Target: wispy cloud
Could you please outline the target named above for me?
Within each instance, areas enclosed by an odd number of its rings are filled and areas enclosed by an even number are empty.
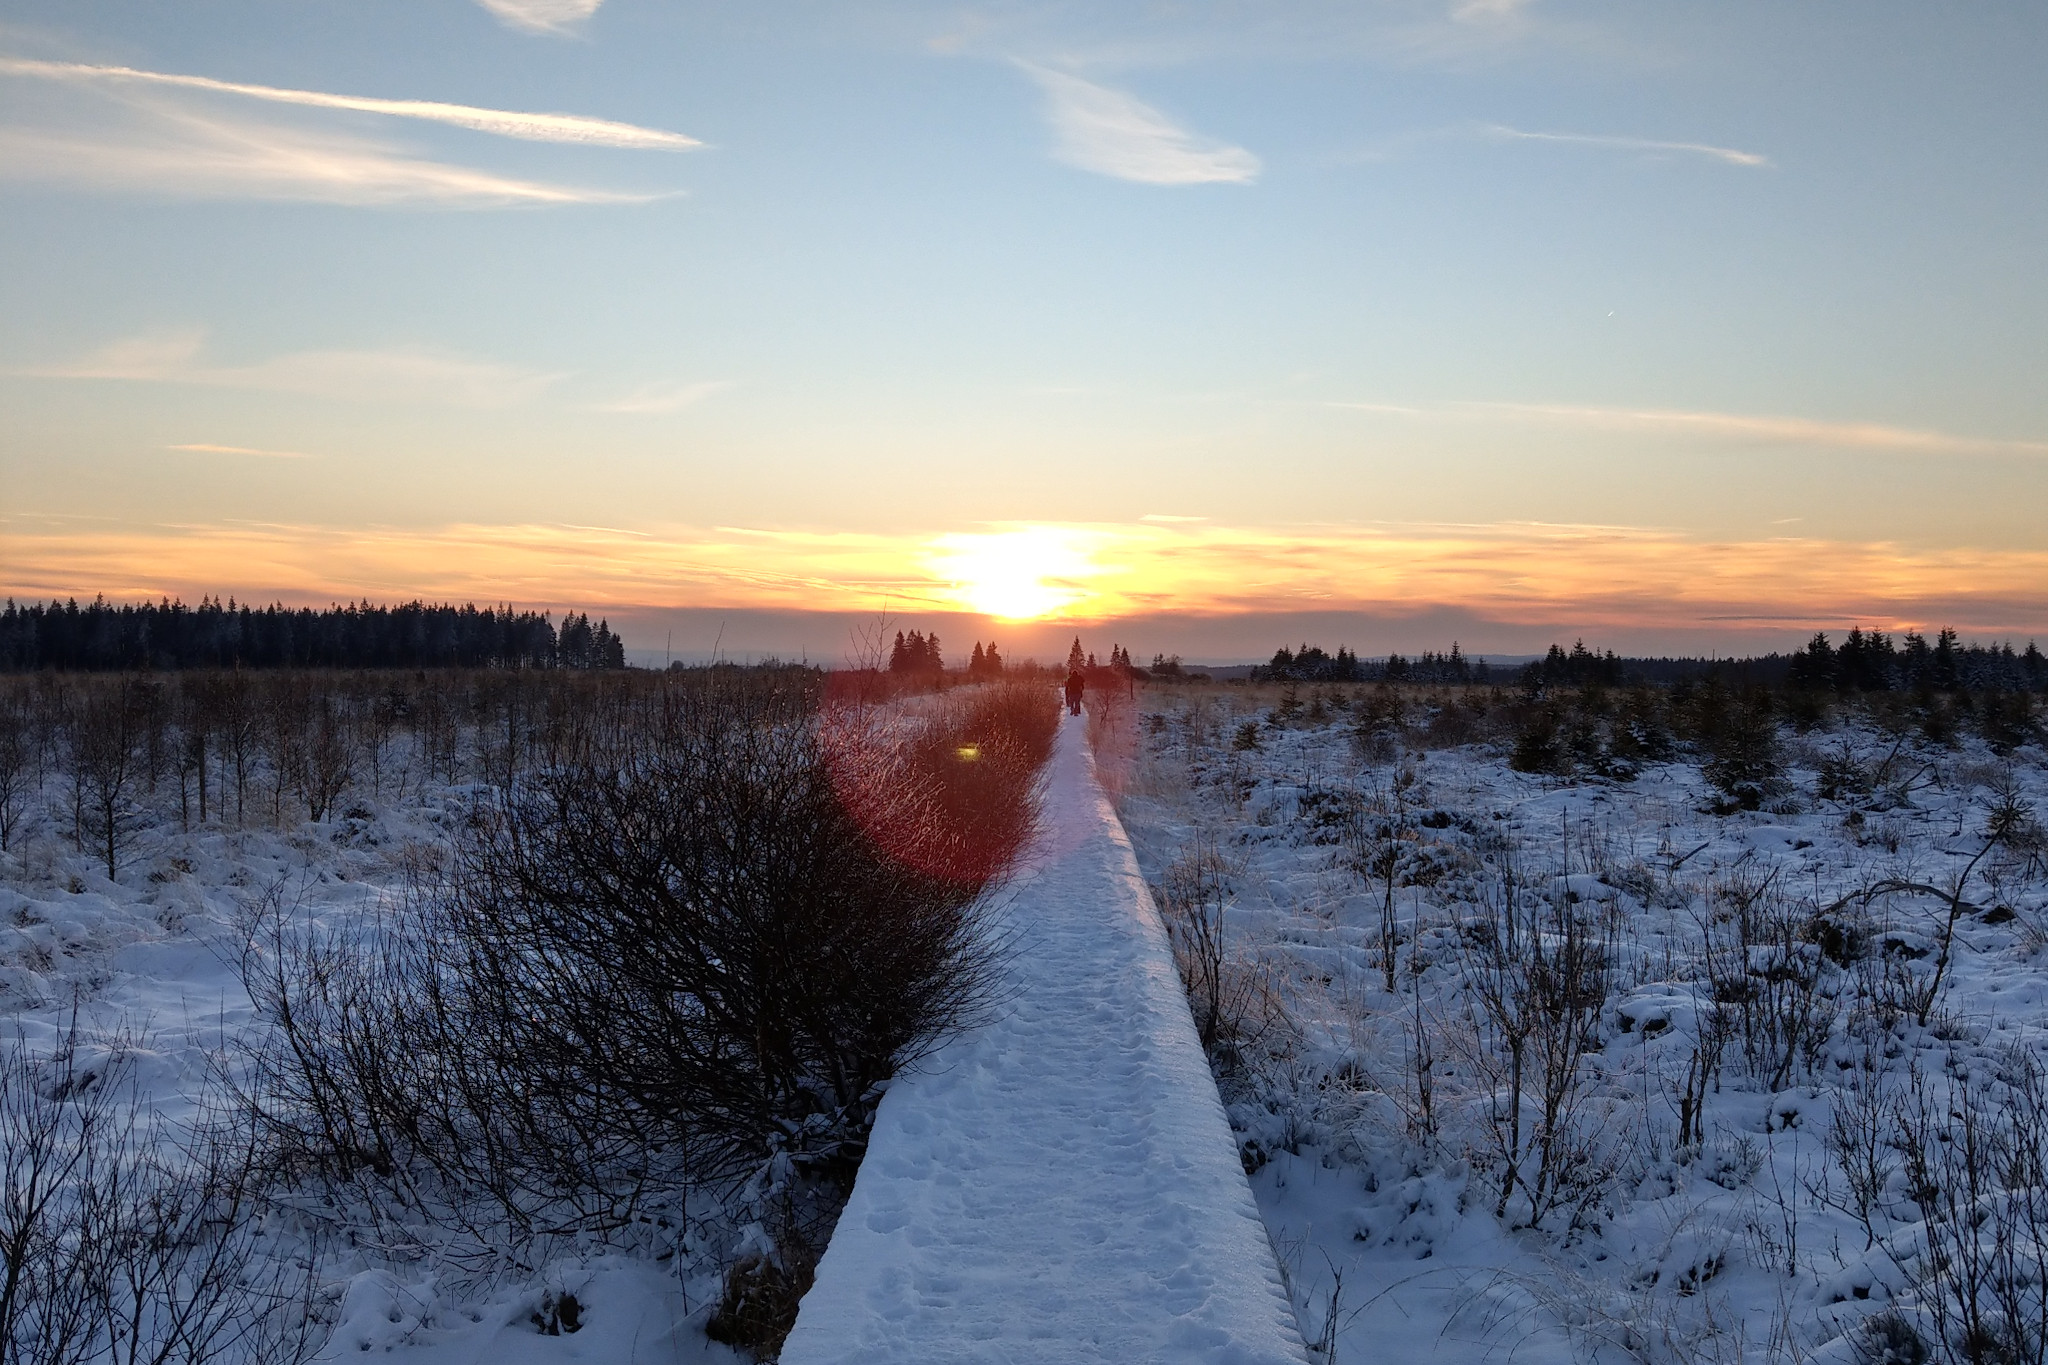
[[[207,443],[184,443],[165,446],[170,451],[202,454],[273,459],[309,459],[314,457],[303,452]]]
[[[36,99],[11,100],[0,130],[0,178],[101,191],[136,191],[178,198],[237,198],[363,206],[407,206],[462,209],[644,203],[663,196],[546,181],[438,160],[354,131],[306,126],[306,118],[364,115],[450,125],[512,139],[631,150],[675,150],[699,144],[682,134],[578,115],[521,112],[417,100],[392,100],[247,84],[123,67],[0,57],[0,78],[34,82],[44,90]],[[249,105],[294,106],[319,112],[292,121],[283,111],[258,115]]]
[[[1339,401],[1327,406],[1371,413],[1437,419],[1506,421],[1576,426],[1603,430],[1691,434],[1756,444],[1789,445],[1935,455],[2048,456],[2048,441],[1983,437],[1870,422],[1821,420],[1797,417],[1703,411],[1506,402],[1468,402],[1421,406]]]
[[[1868,422],[1830,421],[1795,417],[1698,411],[1513,403],[1471,404],[1476,409],[1517,417],[1613,429],[1692,432],[1762,443],[1804,445],[1911,453],[1973,455],[2048,455],[2048,442],[1991,438]]]
[[[596,411],[637,415],[661,415],[680,411],[733,386],[733,380],[715,380],[684,383],[669,383],[645,385],[619,398],[593,405]]]
[[[1259,158],[1244,148],[1201,137],[1179,126],[1162,112],[1125,92],[1040,66],[1021,64],[1047,95],[1047,115],[1056,136],[1055,157],[1072,166],[1120,179],[1153,185],[1250,184],[1262,169]]]
[[[463,209],[642,203],[660,197],[540,181],[412,156],[394,147],[358,138],[160,108],[121,123],[85,128],[30,128],[0,125],[0,178],[91,190],[136,191],[190,199],[256,199],[369,207],[404,206]]]
[[[1734,165],[1748,167],[1766,167],[1772,164],[1769,158],[1758,153],[1704,143],[1662,140],[1630,136],[1564,133],[1525,130],[1498,124],[1483,124],[1477,129],[1483,136],[1506,141],[1519,140],[1582,145],[1628,151],[1696,155]]]
[[[535,396],[561,378],[427,347],[404,346],[373,350],[321,350],[292,353],[245,365],[212,364],[203,357],[204,333],[196,329],[126,338],[72,362],[23,368],[13,373],[31,377],[76,380],[119,380],[267,391],[346,401],[406,402],[477,407],[504,407]]]
[[[574,31],[600,7],[602,0],[478,0],[479,4],[510,27],[533,33],[560,36]]]
[[[580,115],[513,111],[431,101],[376,98],[221,81],[206,77],[149,71],[125,67],[0,57],[0,73],[78,83],[107,83],[179,88],[239,96],[266,102],[349,111],[440,123],[521,140],[634,149],[680,150],[703,145],[698,140],[679,133]]]
[[[1451,6],[1450,14],[1454,21],[1470,24],[1499,24],[1517,20],[1530,5],[1530,0],[1459,0]]]

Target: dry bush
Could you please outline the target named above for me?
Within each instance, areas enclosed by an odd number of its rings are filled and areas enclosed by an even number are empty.
[[[122,850],[142,822],[136,799],[144,779],[144,737],[149,689],[140,679],[124,677],[111,682],[87,682],[72,709],[69,728],[74,842],[81,852],[90,850],[102,860],[109,880],[116,876]]]
[[[275,1260],[256,1220],[252,1134],[229,1124],[176,1136],[150,1115],[122,1063],[123,1039],[96,1067],[85,1062],[75,1026],[52,1054],[36,1057],[18,1037],[0,1058],[0,1365],[210,1365],[214,1362],[283,1365],[306,1358],[312,1345],[306,1310],[313,1285],[308,1269]]]
[[[1816,925],[1822,922],[1816,907],[1775,892],[1775,874],[1754,877],[1741,868],[1709,889],[1713,903],[1702,919],[1702,944],[1713,1000],[1733,1022],[1748,1074],[1768,1091],[1786,1088],[1799,1075],[1812,1073],[1836,1027],[1845,975],[1824,951]]]
[[[1353,743],[1363,762],[1377,764],[1391,763],[1398,755],[1408,712],[1408,703],[1399,691],[1383,681],[1369,693],[1361,693],[1354,703]]]
[[[1260,965],[1242,960],[1230,944],[1224,916],[1234,895],[1237,870],[1212,843],[1198,842],[1183,850],[1167,869],[1154,889],[1201,1043],[1215,1065],[1225,1070],[1238,1064],[1274,1021],[1270,986]]]
[[[1371,887],[1376,882],[1379,890],[1379,938],[1383,988],[1390,996],[1396,990],[1397,956],[1399,941],[1395,894],[1401,872],[1403,851],[1416,837],[1410,822],[1410,794],[1417,781],[1412,771],[1404,770],[1383,787],[1375,783],[1368,790],[1363,801],[1346,807],[1340,836],[1350,868]]]
[[[1932,1330],[1930,1344],[1942,1359],[1962,1365],[2039,1365],[2048,1358],[2048,1092],[2048,1077],[2033,1054],[2015,1047],[1984,1075],[1930,1076],[1915,1066],[1895,1107],[1896,1144],[1910,1197],[1921,1213],[1924,1244],[1918,1264],[1920,1308]]]
[[[1827,1145],[1843,1180],[1843,1193],[1835,1196],[1831,1183],[1819,1192],[1824,1201],[1854,1216],[1866,1235],[1865,1251],[1877,1244],[1884,1200],[1899,1159],[1894,1133],[1891,1092],[1885,1079],[1882,1055],[1872,1049],[1866,1049],[1844,1080],[1838,1084],[1833,1099]]]
[[[659,692],[638,736],[614,757],[531,774],[477,807],[446,872],[424,880],[390,923],[354,937],[323,930],[273,903],[244,973],[274,1031],[245,1099],[270,1139],[277,1169],[373,1189],[425,1218],[497,1231],[514,1246],[554,1237],[671,1238],[693,1191],[741,1201],[766,1228],[774,1248],[736,1265],[721,1335],[772,1352],[861,1156],[883,1082],[975,1016],[995,989],[1000,947],[985,926],[986,895],[1031,834],[1034,782],[1058,723],[1049,688],[997,686],[947,697],[923,722],[888,724],[882,712],[818,715],[814,691],[772,677],[676,680]]]
[[[274,825],[332,820],[358,798],[476,781],[507,789],[535,771],[608,761],[624,753],[658,713],[666,676],[637,670],[350,672],[308,669],[253,673],[194,670],[158,678],[137,674],[42,675],[0,688],[0,845],[13,843],[20,817],[54,774],[62,794],[52,808],[78,850],[119,871],[134,833],[173,817],[187,830],[214,821],[246,827],[257,810]],[[815,697],[824,675],[809,668],[775,665],[749,671]],[[167,776],[174,784],[175,809],[160,790]]]
[[[30,718],[22,696],[13,688],[0,690],[0,853],[4,853],[15,840],[31,786],[33,771],[33,754]]]
[[[1495,1217],[1505,1219],[1517,1194],[1523,1202],[1517,1225],[1535,1227],[1561,1212],[1576,1226],[1594,1217],[1618,1169],[1620,1154],[1596,1116],[1582,1063],[1599,1042],[1598,1027],[1613,985],[1613,926],[1563,896],[1537,897],[1518,884],[1511,860],[1503,868],[1497,892],[1486,896],[1458,939],[1464,989],[1472,1005],[1471,1026],[1457,1041],[1480,1090],[1484,1144],[1496,1181]]]
[[[1484,738],[1488,707],[1484,694],[1475,689],[1461,688],[1439,692],[1433,697],[1430,715],[1421,737],[1423,746],[1434,749],[1458,748]]]
[[[1133,695],[1112,685],[1091,691],[1086,698],[1087,734],[1098,780],[1113,801],[1123,795],[1137,771],[1139,750],[1137,705]]]

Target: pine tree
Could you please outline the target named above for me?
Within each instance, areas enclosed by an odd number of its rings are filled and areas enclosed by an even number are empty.
[[[606,669],[622,669],[625,665],[623,639],[609,631],[607,619],[601,619],[596,629],[593,642],[594,667]]]
[[[1814,690],[1827,690],[1835,686],[1836,676],[1835,653],[1825,632],[1816,632],[1804,650],[1792,658],[1789,674],[1790,681],[1796,686]]]
[[[1935,687],[1942,690],[1952,690],[1959,684],[1959,673],[1957,663],[1957,634],[1952,628],[1943,627],[1938,633],[1933,652],[1933,682]]]

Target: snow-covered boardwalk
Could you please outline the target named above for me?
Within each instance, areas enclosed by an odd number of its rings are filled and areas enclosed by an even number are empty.
[[[1307,1358],[1158,922],[1123,829],[1095,778],[1081,720],[1064,724],[1049,771],[1044,830],[1008,910],[1017,932],[1009,1001],[998,1019],[954,1043],[887,1093],[854,1191],[782,1355],[783,1365],[852,1365],[856,1362],[1174,1362],[1178,1365],[1301,1365]]]

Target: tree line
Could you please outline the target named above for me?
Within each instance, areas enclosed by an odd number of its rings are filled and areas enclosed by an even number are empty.
[[[1269,662],[1252,669],[1253,682],[1499,683],[1514,679],[1526,690],[1671,684],[1717,676],[1731,683],[1788,688],[1808,692],[1963,691],[2048,692],[2048,659],[2032,640],[2019,652],[2010,643],[1962,645],[1954,629],[1941,628],[1931,641],[1918,632],[1904,632],[1896,640],[1881,631],[1854,628],[1835,646],[1823,631],[1798,653],[1722,659],[1618,656],[1613,650],[1595,651],[1579,640],[1568,650],[1554,643],[1544,655],[1511,674],[1467,657],[1455,641],[1447,653],[1425,651],[1414,660],[1395,652],[1382,660],[1364,660],[1342,645],[1332,654],[1313,644],[1277,649]],[[1156,659],[1152,673],[1179,675],[1177,659],[1170,665]]]
[[[1906,632],[1895,642],[1881,631],[1852,628],[1837,648],[1824,633],[1816,633],[1805,649],[1787,660],[1787,678],[1792,685],[1810,690],[1846,692],[1933,689],[1938,691],[1973,690],[2048,691],[2048,660],[2031,640],[2024,651],[2016,653],[2009,643],[1996,646],[1960,645],[1954,629],[1942,628],[1931,643],[1920,633]]]
[[[549,613],[467,604],[337,604],[321,609],[273,604],[260,608],[214,597],[189,607],[177,600],[115,605],[100,597],[82,607],[77,601],[17,604],[11,597],[0,611],[0,672],[166,670],[202,668],[544,668],[613,669],[625,667],[623,640],[602,619],[593,626],[586,614],[568,613],[557,627]]]
[[[913,630],[907,633],[896,631],[887,666],[891,674],[933,677],[944,672],[946,667],[939,635]],[[985,679],[1004,674],[1006,663],[995,641],[991,641],[985,646],[978,640],[973,643],[972,650],[965,668],[968,677]]]

